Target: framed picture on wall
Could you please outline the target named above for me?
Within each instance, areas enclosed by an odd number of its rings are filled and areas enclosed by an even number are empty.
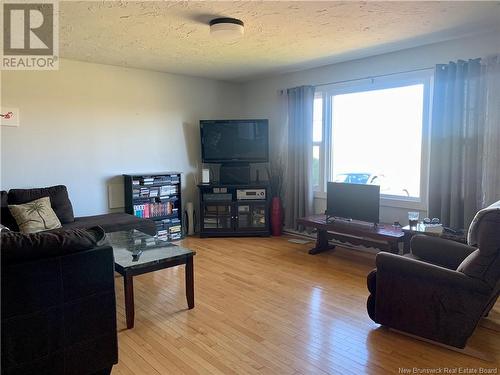
[[[19,118],[19,109],[17,108],[2,107],[1,109],[0,107],[0,125],[3,126],[8,126],[15,127],[19,126],[20,123]]]

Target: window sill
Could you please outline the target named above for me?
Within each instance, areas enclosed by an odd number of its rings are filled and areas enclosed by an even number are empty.
[[[327,195],[326,196],[326,192],[314,191],[314,199],[326,199]]]
[[[419,199],[404,198],[404,197],[399,198],[397,197],[381,196],[380,203],[382,207],[388,207],[408,209],[412,209],[416,210],[427,211],[426,204]]]
[[[391,196],[387,196],[381,195],[380,202],[380,206],[383,207],[410,209],[416,210],[427,211],[426,204],[419,199],[415,198],[414,199],[410,198],[399,197]],[[326,192],[314,191],[314,199],[326,200],[327,196]]]

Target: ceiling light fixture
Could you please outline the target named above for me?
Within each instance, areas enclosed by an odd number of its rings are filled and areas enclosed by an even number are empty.
[[[241,20],[233,18],[218,18],[210,21],[210,34],[214,37],[226,40],[233,40],[242,37],[244,33],[244,24]]]

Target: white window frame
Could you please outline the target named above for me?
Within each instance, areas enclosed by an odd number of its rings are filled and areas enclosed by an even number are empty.
[[[326,184],[326,167],[325,162],[327,159],[326,155],[325,128],[325,116],[324,118],[325,112],[325,96],[323,92],[316,92],[314,99],[317,99],[320,95],[322,99],[322,106],[323,114],[322,121],[323,119],[322,132],[322,136],[321,141],[313,141],[312,146],[319,146],[319,190],[314,190],[314,193],[318,193],[323,191]],[[313,190],[315,187],[313,185]]]
[[[420,198],[381,194],[381,206],[405,208],[410,209],[426,210],[428,203],[430,136],[432,106],[433,69],[426,69],[417,71],[393,74],[353,81],[344,82],[323,86],[315,90],[323,95],[323,135],[320,156],[320,191],[315,191],[315,198],[326,198],[326,182],[332,180],[330,151],[332,115],[331,100],[333,96],[343,94],[393,88],[417,84],[424,84],[423,101],[422,133],[420,176]],[[396,155],[396,157],[405,157],[405,155]]]

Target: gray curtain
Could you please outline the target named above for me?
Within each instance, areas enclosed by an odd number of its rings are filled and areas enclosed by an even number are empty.
[[[456,228],[467,228],[477,211],[486,206],[491,198],[497,195],[494,184],[483,185],[484,178],[492,173],[491,168],[497,169],[499,164],[495,165],[484,157],[486,150],[492,146],[498,151],[498,129],[496,133],[496,140],[492,135],[492,128],[499,128],[498,118],[487,120],[493,109],[491,77],[486,66],[482,66],[480,58],[467,61],[450,62],[446,65],[437,65],[435,72],[431,136],[429,189],[429,216],[440,218],[444,225]]]
[[[314,89],[312,86],[302,86],[287,90],[288,100],[288,143],[285,188],[285,227],[292,229],[299,229],[296,222],[298,218],[313,214],[313,196],[311,176],[312,174],[312,136]]]
[[[486,207],[500,199],[500,56],[493,56],[482,60],[481,86],[484,87],[483,104],[484,112],[484,141],[482,157],[482,192],[480,202],[480,208]]]

